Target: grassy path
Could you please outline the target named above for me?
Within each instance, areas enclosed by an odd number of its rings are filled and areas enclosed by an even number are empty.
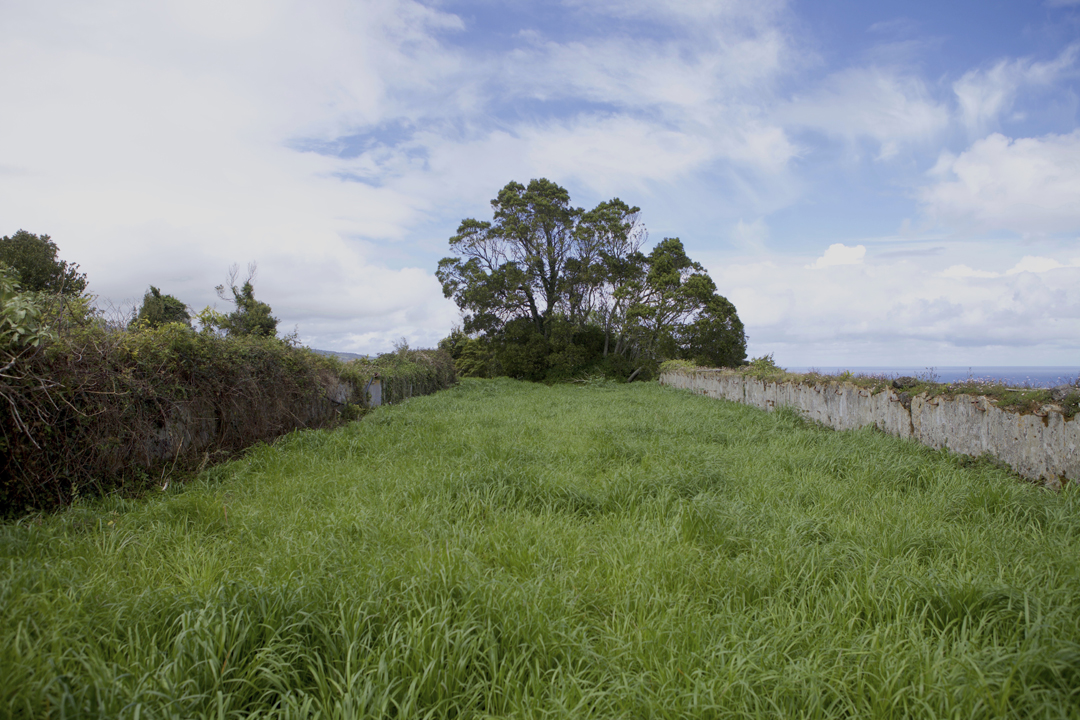
[[[99,501],[40,520],[0,525],[0,715],[15,717],[762,717],[1080,717],[1080,491],[1053,494],[1027,485],[986,464],[969,463],[873,432],[837,433],[803,425],[792,412],[766,413],[651,385],[546,387],[503,381],[469,381],[450,391],[385,408],[335,432],[302,432],[145,501]]]

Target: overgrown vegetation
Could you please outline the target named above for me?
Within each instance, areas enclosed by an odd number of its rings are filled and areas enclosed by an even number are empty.
[[[816,372],[804,373],[792,373],[776,365],[770,354],[749,361],[745,366],[730,371],[750,376],[762,381],[777,383],[792,382],[810,384],[823,384],[833,382],[847,382],[875,393],[893,390],[911,397],[922,394],[931,397],[954,397],[960,395],[979,395],[988,397],[1001,409],[1017,413],[1044,413],[1051,407],[1055,408],[1067,418],[1073,418],[1080,410],[1080,377],[1072,385],[1053,388],[1015,387],[1003,381],[990,378],[974,378],[948,383],[939,382],[931,369],[914,377],[859,374],[848,371],[834,374]],[[698,367],[695,363],[677,361],[663,364],[662,371],[679,369],[690,370],[707,370],[712,368]]]
[[[23,292],[18,279],[18,273],[11,268],[0,264],[0,346],[20,353],[27,348],[37,348],[44,342],[55,338],[55,332],[49,328],[46,319],[47,310],[33,293]],[[11,369],[9,364],[3,371]]]
[[[253,281],[256,273],[256,267],[254,263],[248,265],[248,275],[242,284],[237,285],[238,266],[232,266],[227,283],[216,287],[219,298],[233,304],[234,308],[230,313],[220,314],[207,309],[200,317],[205,325],[224,332],[232,336],[248,336],[271,337],[276,335],[279,319],[273,316],[270,306],[254,297]]]
[[[242,287],[235,285],[235,268],[229,277],[236,308],[228,315],[204,309],[196,332],[184,303],[151,285],[136,318],[110,323],[96,311],[87,295],[26,290],[19,281],[27,269],[0,267],[0,516],[65,504],[82,496],[113,492],[130,494],[168,483],[175,476],[228,458],[254,443],[271,440],[296,428],[329,426],[361,415],[367,408],[366,388],[373,377],[382,376],[385,403],[450,386],[455,380],[452,360],[444,352],[400,350],[371,361],[344,363],[296,346],[292,338],[277,339],[269,305],[253,298],[253,265]],[[45,256],[57,276],[73,270],[55,257],[55,246],[44,235],[36,244],[47,244]]]
[[[464,314],[464,325],[441,344],[456,359],[460,375],[482,377],[504,376],[550,382],[596,373],[627,380],[654,378],[659,362],[667,358],[687,358],[703,364],[736,366],[745,359],[745,333],[734,306],[720,294],[701,264],[689,259],[679,238],[665,238],[647,254],[642,251],[647,235],[639,219],[640,209],[613,198],[588,211],[572,206],[567,190],[544,178],[524,185],[511,181],[492,202],[493,221],[465,219],[449,242],[455,256],[442,259],[437,272],[446,296],[454,299]]]
[[[1071,550],[1080,534],[1080,493],[1041,491],[986,463],[962,460],[868,430],[838,433],[806,425],[791,411],[769,413],[647,384],[542,385],[469,379],[453,390],[384,409],[334,431],[304,431],[140,502],[113,498],[0,526],[0,713],[24,717],[563,717],[1076,718],[1080,695],[1080,558]]]
[[[119,333],[93,323],[65,331],[42,351],[13,357],[0,388],[9,407],[0,423],[0,508],[8,513],[62,504],[81,495],[110,491],[139,492],[168,481],[168,476],[225,459],[259,441],[268,441],[295,428],[332,426],[343,419],[356,419],[367,409],[367,382],[376,375],[384,377],[384,403],[450,386],[454,381],[452,359],[439,352],[414,351],[366,362],[344,363],[272,338],[253,336],[226,337],[194,331],[179,322]]]
[[[373,360],[355,360],[341,365],[338,371],[342,377],[357,384],[369,382],[371,378],[378,377],[380,381],[382,402],[386,404],[397,404],[413,396],[429,394],[452,386],[457,380],[453,358],[443,350],[412,350],[403,338],[396,346],[393,352],[380,355]]]

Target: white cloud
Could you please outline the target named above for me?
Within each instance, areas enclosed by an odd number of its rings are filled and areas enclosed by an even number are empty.
[[[735,2],[729,9],[693,20],[709,30],[689,38],[683,34],[660,40],[615,34],[570,41],[548,39],[535,31],[522,32],[519,46],[466,75],[479,105],[442,124],[424,126],[405,142],[371,148],[350,162],[358,175],[380,177],[387,186],[429,199],[432,205],[490,197],[507,179],[546,176],[602,196],[631,193],[638,197],[659,185],[669,187],[695,182],[703,173],[715,172],[731,179],[731,189],[721,200],[732,208],[761,210],[787,203],[793,189],[788,165],[798,151],[782,129],[758,110],[791,55],[787,38],[761,18],[769,14]],[[687,20],[682,9],[617,3],[613,6],[591,4],[580,8],[583,13],[656,14],[656,22],[681,24]],[[511,122],[484,122],[506,107],[571,106],[565,113],[526,113]],[[758,19],[743,23],[744,16]]]
[[[1022,272],[1041,273],[1067,266],[1052,258],[1033,256],[1024,256],[1014,267],[1006,271],[1006,275],[1014,275]]]
[[[1049,135],[1038,138],[1011,139],[997,133],[978,141],[957,157],[944,152],[931,174],[938,182],[922,189],[919,196],[928,214],[936,220],[970,230],[1010,230],[1027,235],[1061,232],[1076,232],[1080,227],[1080,130],[1066,135]]]
[[[1003,273],[991,271],[974,269],[965,264],[952,265],[940,273],[941,277],[964,278],[995,278],[1014,275],[1021,273],[1043,273],[1061,268],[1080,267],[1080,258],[1063,263],[1053,258],[1038,256],[1023,256],[1015,265]]]
[[[947,109],[931,97],[924,83],[917,77],[901,75],[889,69],[872,67],[843,70],[826,78],[819,89],[808,95],[794,98],[790,104],[780,109],[777,114],[790,126],[807,128],[852,142],[862,138],[871,139],[879,145],[879,159],[887,159],[896,155],[903,144],[926,141],[947,127],[949,118]]]
[[[703,22],[734,19],[764,22],[786,6],[783,0],[566,0],[565,4],[589,12],[625,17],[646,18],[666,24],[685,23],[700,27]]]
[[[343,127],[401,115],[408,91],[423,91],[458,71],[459,58],[432,41],[432,33],[454,30],[457,19],[412,2],[255,3],[250,6],[182,2],[150,4],[44,2],[4,9],[0,45],[0,95],[20,111],[0,114],[0,162],[21,172],[0,174],[0,233],[22,228],[52,234],[65,258],[81,263],[95,292],[117,304],[139,299],[150,282],[197,307],[215,302],[213,290],[233,262],[259,261],[256,295],[269,302],[287,330],[298,322],[303,339],[332,346],[352,334],[381,337],[381,350],[402,333],[430,346],[447,330],[457,311],[444,298],[429,270],[391,269],[381,256],[346,238],[401,238],[426,210],[425,200],[393,188],[341,182],[337,177],[351,162],[288,149],[285,142],[294,136],[334,135]]]
[[[498,77],[501,102],[517,98],[550,102],[595,103],[603,110],[586,109],[561,126],[573,125],[583,131],[582,140],[587,141],[616,115],[619,122],[631,121],[665,138],[681,137],[680,145],[694,145],[697,159],[692,168],[723,160],[766,174],[782,173],[797,151],[782,127],[760,112],[780,78],[789,72],[794,53],[787,37],[768,22],[741,23],[731,18],[748,11],[739,3],[727,3],[714,14],[694,15],[700,34],[662,40],[614,35],[567,42],[544,39],[532,32],[528,43],[508,55]],[[694,9],[671,5],[670,12],[655,4],[615,3],[615,7],[590,5],[590,9],[634,13],[661,13],[663,22],[685,19],[681,14]],[[626,143],[620,151],[652,161],[652,147]],[[539,132],[557,124],[536,122]],[[658,161],[662,166],[667,152],[661,151]],[[649,163],[638,163],[645,170]]]
[[[1030,58],[1022,58],[1011,60],[1001,60],[987,70],[973,70],[966,73],[952,85],[960,108],[961,120],[972,135],[983,135],[1001,114],[1011,109],[1019,91],[1028,86],[1048,87],[1056,82],[1068,71],[1075,71],[1076,60],[1080,52],[1080,45],[1074,44],[1065,49],[1055,60],[1043,63],[1035,62]]]
[[[941,272],[939,276],[951,278],[991,278],[1000,277],[1000,273],[974,269],[965,264],[958,264],[950,266]]]
[[[798,258],[773,256],[770,260],[720,261],[706,263],[721,292],[734,303],[746,326],[751,357],[773,352],[781,366],[833,365],[988,365],[1075,364],[1080,354],[1080,265],[1051,268],[1052,258],[1017,258],[1005,247],[995,247],[982,254],[991,267],[1033,269],[1014,273],[961,268],[965,250],[953,248],[942,255],[887,257],[883,252],[860,264],[841,268],[843,275],[819,272]],[[938,272],[941,263],[949,263],[951,271]]]
[[[673,181],[697,168],[708,155],[708,144],[704,139],[683,132],[659,130],[652,124],[624,117],[581,117],[570,124],[558,123],[524,130],[521,135],[532,166],[542,168],[553,177],[579,180],[603,194],[609,194],[618,183],[625,184],[627,178],[633,178],[638,182],[649,180]],[[628,154],[627,148],[635,148]]]
[[[809,269],[821,269],[829,267],[844,265],[856,265],[862,263],[866,253],[866,246],[860,245],[849,247],[840,242],[830,245],[822,256],[817,258],[814,262],[805,267]]]

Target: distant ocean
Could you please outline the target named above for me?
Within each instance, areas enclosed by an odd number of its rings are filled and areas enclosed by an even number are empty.
[[[929,376],[936,381],[945,383],[973,379],[1002,381],[1011,386],[1050,387],[1075,383],[1080,375],[1080,366],[951,366],[937,367],[893,366],[874,367],[854,366],[845,367],[833,366],[816,366],[812,367],[787,367],[788,372],[803,373],[813,371],[829,374],[834,374],[849,371],[855,374],[880,375],[890,377],[911,376],[920,378]]]

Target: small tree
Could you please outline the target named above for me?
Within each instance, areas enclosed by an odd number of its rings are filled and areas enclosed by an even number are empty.
[[[49,235],[36,235],[20,229],[13,236],[0,238],[0,261],[8,265],[17,272],[20,285],[24,292],[41,292],[74,296],[81,295],[86,288],[87,282],[85,274],[78,272],[80,265],[57,259],[58,247],[51,240]]]
[[[136,317],[134,322],[142,322],[151,327],[157,327],[169,323],[180,323],[191,327],[191,317],[185,305],[176,297],[169,295],[163,295],[157,287],[151,285],[148,292],[144,296],[143,302]]]
[[[275,336],[279,320],[271,315],[272,311],[269,305],[254,298],[252,282],[256,274],[257,266],[252,262],[248,267],[248,275],[242,286],[238,287],[236,283],[238,271],[238,265],[230,268],[227,284],[215,287],[219,298],[234,303],[236,309],[221,318],[219,326],[231,336],[244,336],[248,335],[270,337]],[[226,294],[226,288],[232,295],[231,299]]]

